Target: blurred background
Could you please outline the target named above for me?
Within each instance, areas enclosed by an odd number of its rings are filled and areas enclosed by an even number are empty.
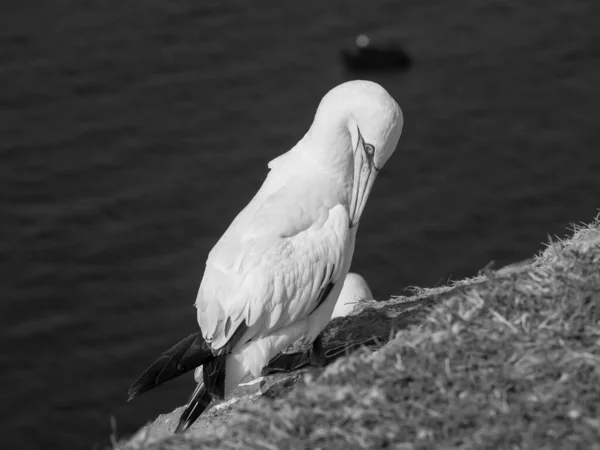
[[[405,127],[398,148],[377,181],[362,220],[352,270],[364,275],[377,298],[386,299],[411,285],[430,286],[471,275],[494,260],[496,267],[533,256],[550,234],[563,236],[570,222],[591,221],[600,206],[600,31],[600,3],[594,0],[548,2],[508,0],[269,2],[167,0],[56,0],[35,5],[22,2],[0,7],[0,368],[2,441],[13,448],[101,448],[108,443],[113,415],[119,436],[131,433],[147,421],[186,402],[194,385],[191,374],[126,404],[128,386],[159,353],[196,329],[194,302],[207,253],[265,178],[268,161],[292,147],[308,128],[320,98],[332,87],[349,79],[366,78],[380,83],[395,97],[405,113]],[[357,74],[346,69],[339,52],[361,32],[376,33],[401,43],[414,59],[409,70]]]

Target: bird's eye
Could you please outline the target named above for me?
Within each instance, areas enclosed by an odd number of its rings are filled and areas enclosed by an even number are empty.
[[[364,148],[368,154],[373,155],[375,150],[373,145],[371,144],[365,144]]]

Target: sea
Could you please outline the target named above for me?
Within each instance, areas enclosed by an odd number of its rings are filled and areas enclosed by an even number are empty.
[[[156,417],[185,403],[194,386],[191,373],[127,403],[127,387],[161,352],[197,329],[194,301],[208,252],[235,216],[253,196],[267,173],[267,162],[294,146],[308,128],[320,98],[335,85],[351,79],[370,79],[383,85],[401,105],[406,123],[399,145],[376,182],[360,225],[352,269],[365,277],[378,300],[405,293],[410,286],[431,287],[476,274],[490,263],[497,267],[534,256],[550,238],[564,237],[572,223],[592,221],[600,207],[600,3],[595,0],[445,0],[299,1],[183,0],[33,0],[0,5],[0,337],[1,434],[3,447],[19,449],[102,449]],[[361,32],[401,44],[413,61],[409,70],[355,73],[345,67],[339,52]]]

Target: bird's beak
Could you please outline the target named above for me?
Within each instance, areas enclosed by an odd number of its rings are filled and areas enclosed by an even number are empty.
[[[365,145],[365,142],[358,128],[357,146],[354,150],[354,179],[352,196],[350,209],[351,225],[353,228],[359,221],[367,201],[370,192],[379,170],[375,165],[374,160],[374,155],[368,152]]]

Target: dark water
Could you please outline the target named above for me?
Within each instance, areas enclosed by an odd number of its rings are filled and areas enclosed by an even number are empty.
[[[596,28],[600,10],[598,1],[468,1],[276,2],[113,0],[97,1],[61,0],[36,4],[18,3],[0,13],[0,250],[2,441],[13,448],[90,448],[108,441],[110,415],[115,416],[119,435],[132,432],[145,421],[184,402],[194,384],[188,376],[126,405],[127,386],[158,353],[195,328],[194,300],[207,252],[264,179],[267,161],[294,145],[309,125],[320,97],[333,86],[352,77],[339,63],[338,50],[346,39],[363,30],[374,30],[401,39],[416,59],[410,73],[367,76],[385,86],[402,106],[406,123],[398,150],[376,183],[359,234],[353,269],[364,275],[378,298],[400,293],[406,285],[428,285],[473,274],[493,259],[499,265],[531,256],[550,233],[562,235],[570,221],[590,221],[600,206],[600,35]]]

